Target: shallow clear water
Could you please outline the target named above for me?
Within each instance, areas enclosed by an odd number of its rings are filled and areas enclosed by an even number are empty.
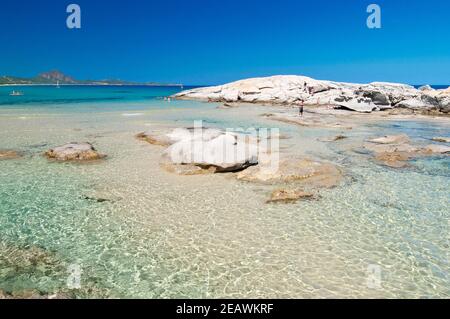
[[[15,149],[24,153],[24,158],[0,162],[0,288],[9,292],[35,288],[43,293],[67,290],[68,268],[74,264],[81,268],[81,289],[72,291],[79,297],[137,297],[141,298],[208,297],[413,297],[450,297],[449,233],[450,157],[438,157],[415,160],[409,168],[397,170],[378,165],[367,156],[353,150],[368,136],[405,132],[417,143],[430,143],[433,136],[450,136],[450,123],[440,122],[385,121],[362,124],[345,133],[349,138],[337,143],[320,143],[316,138],[342,133],[335,129],[307,129],[264,119],[258,115],[272,110],[266,106],[249,106],[226,110],[216,109],[217,105],[184,101],[164,102],[162,96],[174,93],[170,90],[147,88],[123,88],[139,98],[112,102],[107,98],[113,94],[87,87],[73,96],[100,96],[107,101],[88,101],[66,102],[7,104],[3,95],[0,99],[0,149]],[[281,141],[282,150],[295,154],[303,154],[335,163],[345,172],[346,178],[340,187],[320,191],[320,200],[268,206],[265,201],[274,187],[237,181],[232,175],[178,176],[163,171],[158,164],[163,148],[135,140],[134,134],[153,128],[169,126],[192,126],[194,120],[202,119],[208,126],[227,127],[276,127],[291,138]],[[89,141],[108,156],[107,160],[92,165],[49,163],[41,154],[47,149],[71,141]],[[381,286],[370,287],[368,269],[374,266],[381,270]],[[34,249],[42,252],[37,258]]]

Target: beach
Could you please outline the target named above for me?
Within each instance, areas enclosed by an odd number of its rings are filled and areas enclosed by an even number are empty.
[[[436,142],[433,137],[450,137],[450,120],[443,116],[364,114],[310,105],[305,107],[304,118],[299,120],[296,107],[240,103],[226,108],[223,103],[182,100],[165,101],[163,97],[178,93],[180,88],[105,88],[89,87],[33,88],[31,92],[24,88],[25,95],[16,100],[2,95],[0,99],[0,149],[18,151],[19,158],[0,160],[0,246],[0,289],[6,294],[23,294],[30,290],[42,295],[63,294],[71,298],[119,297],[158,298],[450,298],[449,231],[450,159],[447,153],[412,157],[403,168],[385,166],[363,147],[368,140],[388,135],[407,134],[412,146],[424,148],[431,144],[449,146],[444,142]],[[138,133],[192,127],[199,120],[208,128],[275,128],[280,130],[280,152],[285,155],[334,165],[343,177],[334,187],[313,189],[315,198],[287,203],[267,203],[270,194],[286,184],[255,183],[237,179],[238,172],[181,176],[164,170],[160,164],[165,148],[135,138]],[[54,162],[42,156],[47,150],[70,142],[89,142],[107,158],[88,163]],[[67,279],[74,264],[81,272],[81,286],[75,290],[67,287]],[[373,268],[380,270],[381,282],[375,287],[368,282]]]

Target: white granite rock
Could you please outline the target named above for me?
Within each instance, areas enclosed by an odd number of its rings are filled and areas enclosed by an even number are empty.
[[[241,170],[247,167],[258,163],[258,153],[259,151],[257,143],[252,143],[249,138],[242,134],[237,134],[229,132],[223,132],[213,129],[202,129],[192,132],[185,130],[183,135],[181,130],[175,135],[180,139],[166,150],[166,154],[170,159],[172,163],[182,165],[194,165],[207,168],[211,166],[216,168],[215,172],[224,172]],[[200,131],[200,133],[195,132]]]
[[[219,86],[193,89],[176,94],[174,98],[183,99],[196,99],[208,101],[262,103],[285,104],[291,104],[303,99],[307,104],[330,105],[364,113],[396,107],[401,107],[417,109],[423,109],[436,108],[442,111],[450,109],[450,90],[430,90],[426,87],[419,90],[409,85],[395,83],[375,82],[368,84],[359,84],[317,80],[303,76],[285,75],[260,78],[253,78],[238,81]]]

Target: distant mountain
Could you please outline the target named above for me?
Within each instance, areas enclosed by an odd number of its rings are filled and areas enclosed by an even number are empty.
[[[165,84],[154,82],[148,82],[144,83],[124,81],[116,79],[96,80],[77,80],[70,76],[66,75],[56,69],[51,71],[42,73],[33,78],[23,78],[11,76],[0,76],[0,85],[52,85],[58,83],[64,85],[64,84],[69,85],[137,85],[160,86],[180,86],[180,84]]]
[[[74,84],[78,82],[72,78],[56,70],[53,71],[45,72],[38,75],[36,79],[34,80],[53,83],[58,82],[62,84]]]

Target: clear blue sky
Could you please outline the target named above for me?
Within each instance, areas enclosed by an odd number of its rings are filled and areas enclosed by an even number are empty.
[[[78,79],[93,79],[116,78],[139,81],[181,82],[187,84],[215,84],[248,77],[278,74],[303,74],[317,78],[356,82],[391,81],[413,83],[450,84],[450,1],[446,0],[270,0],[193,0],[189,1],[173,0],[38,0],[0,0],[0,75],[32,76],[43,71],[58,69]],[[378,3],[382,9],[382,29],[372,31],[366,27],[366,6],[371,3]],[[69,30],[66,26],[66,6],[71,3],[80,4],[82,11],[82,30]]]

